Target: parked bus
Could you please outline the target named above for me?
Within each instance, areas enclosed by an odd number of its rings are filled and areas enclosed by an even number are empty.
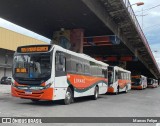
[[[75,97],[90,96],[97,100],[99,94],[105,94],[108,87],[108,64],[98,61],[86,55],[73,52],[56,45],[30,45],[28,46],[24,46],[18,47],[14,55],[13,68],[13,74],[11,90],[12,96],[28,99],[31,99],[32,101],[45,100],[59,100],[63,99],[65,104],[69,104],[73,102]]]
[[[147,88],[147,77],[146,77],[142,75],[135,75],[137,76],[132,76],[132,84],[131,88],[134,89],[143,89]]]
[[[158,81],[157,83],[156,79],[150,78],[148,78],[147,83],[147,87],[150,88],[154,88],[158,87]]]
[[[109,84],[108,91],[106,92],[111,93],[118,94],[120,92],[126,92],[127,94],[128,90],[132,89],[131,88],[131,72],[117,66],[109,66],[108,69],[108,86]]]

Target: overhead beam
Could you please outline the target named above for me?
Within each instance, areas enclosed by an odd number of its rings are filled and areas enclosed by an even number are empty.
[[[105,7],[101,5],[103,4],[98,0],[82,0],[87,7],[88,5],[88,7],[107,27],[111,29],[111,31],[113,31],[115,35],[117,35],[128,48],[135,54],[137,53],[135,48],[131,45],[130,41],[128,41],[127,37],[124,35],[122,31],[117,24],[115,24],[113,20],[112,20],[107,12]],[[158,78],[158,76],[153,70],[149,68],[147,63],[143,61],[143,58],[139,55],[137,55],[139,60],[145,65],[156,78]],[[134,26],[134,22],[130,19],[132,23],[133,27]]]

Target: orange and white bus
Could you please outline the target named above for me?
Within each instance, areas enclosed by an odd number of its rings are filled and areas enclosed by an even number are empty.
[[[132,84],[131,88],[134,89],[143,89],[147,88],[147,77],[146,77],[142,75],[135,75],[137,76],[132,76]]]
[[[108,91],[106,92],[111,93],[118,94],[120,92],[126,92],[127,94],[128,90],[131,90],[131,72],[122,68],[121,68],[117,66],[109,66],[108,69],[108,86],[109,84]]]
[[[75,97],[90,96],[97,100],[99,94],[105,94],[108,87],[108,64],[98,61],[86,55],[73,52],[56,45],[30,45],[28,46],[24,46],[18,47],[16,52],[15,52],[13,64],[13,74],[11,90],[12,96],[28,99],[31,99],[32,101],[43,100],[59,100],[63,99],[65,104],[69,104],[73,102]]]
[[[152,78],[148,78],[147,81],[147,87],[150,88],[154,88],[158,87],[158,81],[157,80]]]

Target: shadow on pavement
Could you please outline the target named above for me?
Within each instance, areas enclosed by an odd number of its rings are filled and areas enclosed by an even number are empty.
[[[32,101],[28,99],[29,102],[17,103],[20,104],[34,105],[39,106],[55,106],[64,105],[63,100],[51,101]],[[75,98],[74,101],[75,102],[71,104],[73,104],[87,102],[91,101],[95,101],[95,102],[100,99],[105,98],[101,96],[99,96],[97,100],[93,100],[91,96],[87,96],[85,97]]]

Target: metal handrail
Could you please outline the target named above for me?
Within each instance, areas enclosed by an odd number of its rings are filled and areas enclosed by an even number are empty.
[[[123,2],[125,5],[132,19],[132,20],[134,23],[138,32],[139,33],[142,40],[142,41],[146,47],[149,53],[155,64],[159,71],[160,73],[160,70],[156,61],[154,57],[150,47],[146,38],[140,25],[139,24],[139,23],[133,10],[129,1],[130,0],[123,0]]]

